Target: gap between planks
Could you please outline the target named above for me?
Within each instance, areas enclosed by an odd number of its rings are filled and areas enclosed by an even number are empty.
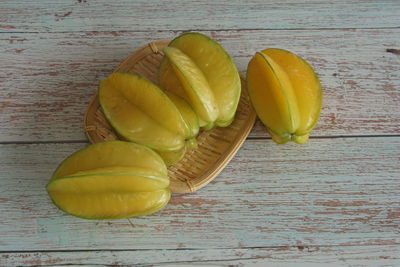
[[[95,33],[99,34],[108,33],[133,33],[162,32],[170,32],[174,33],[189,32],[206,32],[210,31],[219,32],[225,32],[257,31],[306,31],[319,31],[323,30],[325,31],[348,30],[350,31],[355,30],[383,30],[400,29],[400,26],[394,26],[392,27],[376,27],[378,28],[370,27],[331,27],[305,28],[299,27],[301,28],[216,28],[212,29],[202,28],[184,29],[180,29],[168,30],[169,29],[161,30],[128,30],[106,31],[10,31],[0,31],[0,34],[60,34],[67,33],[65,34],[74,33],[83,33],[81,34],[90,33]]]
[[[170,248],[152,249],[154,248],[135,249],[123,248],[117,249],[60,249],[38,250],[0,250],[0,254],[29,253],[63,253],[86,252],[119,252],[150,251],[204,251],[204,248]],[[381,246],[379,247],[389,246],[400,245],[400,243],[392,244],[359,244],[355,245],[351,244],[347,245],[303,245],[305,244],[297,245],[271,246],[254,246],[232,247],[225,247],[227,248],[220,247],[211,249],[215,250],[226,250],[249,249],[284,249],[288,250],[291,249],[296,248],[301,251],[306,250],[310,252],[323,248],[348,247],[372,247]]]

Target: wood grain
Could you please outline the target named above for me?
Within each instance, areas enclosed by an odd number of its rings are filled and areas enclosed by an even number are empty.
[[[398,16],[400,12],[400,4],[397,0],[375,1],[297,1],[293,0],[277,1],[255,0],[248,2],[238,0],[230,1],[218,0],[210,2],[206,1],[143,1],[88,1],[84,0],[74,1],[48,1],[31,1],[27,0],[21,1],[3,0],[0,9],[1,18],[0,23],[0,32],[49,32],[92,31],[143,31],[176,30],[250,29],[274,29],[357,28],[400,27]]]
[[[96,90],[99,80],[107,76],[114,67],[139,47],[156,39],[170,39],[177,36],[180,32],[90,32],[86,33],[0,34],[0,59],[2,63],[0,75],[0,142],[71,141],[81,141],[86,140],[83,133],[83,115],[90,98]],[[388,30],[352,30],[306,31],[302,30],[280,31],[222,31],[204,32],[220,42],[232,55],[240,71],[244,74],[248,61],[256,51],[269,47],[278,47],[290,50],[302,56],[312,64],[319,76],[323,87],[324,100],[320,121],[311,136],[332,136],[393,135],[400,133],[400,59],[397,54],[386,52],[388,48],[400,48],[399,37],[400,29]],[[251,137],[266,137],[265,129],[258,123],[252,133]]]
[[[400,107],[400,38],[400,2],[395,0],[375,1],[269,1],[256,0],[251,2],[218,0],[210,2],[198,1],[91,1],[87,0],[69,1],[18,1],[4,0],[0,6],[0,266],[55,265],[83,264],[90,265],[203,266],[321,266],[400,266]],[[46,194],[44,187],[57,164],[70,153],[86,145],[86,139],[83,133],[83,116],[87,104],[101,79],[138,47],[155,40],[170,39],[187,30],[201,31],[219,41],[231,54],[243,75],[250,57],[257,51],[269,47],[277,47],[291,50],[308,60],[318,73],[323,87],[324,104],[320,120],[308,145],[300,146],[293,144],[278,146],[268,139],[263,126],[258,122],[239,153],[213,182],[198,192],[188,195],[175,195],[165,209],[151,216],[115,221],[90,221],[74,218],[56,209]]]
[[[395,266],[400,264],[400,250],[398,246],[363,246],[305,247],[300,245],[293,247],[261,248],[227,249],[206,249],[154,250],[99,251],[48,252],[30,252],[0,253],[0,266],[27,266],[31,265],[40,266],[56,266],[70,264],[94,265],[99,266],[131,265],[171,266],[206,266],[210,267],[225,266],[255,267],[272,266],[322,266]]]
[[[0,251],[42,250],[117,249],[190,249],[304,246],[400,245],[400,201],[400,154],[400,137],[353,138],[317,139],[304,146],[292,144],[281,146],[276,145],[269,140],[248,140],[232,161],[214,181],[204,188],[192,194],[174,195],[167,207],[154,215],[127,220],[105,221],[82,220],[65,214],[57,209],[50,201],[44,188],[57,164],[68,155],[86,144],[9,144],[0,146],[0,213],[2,217],[0,225]]]

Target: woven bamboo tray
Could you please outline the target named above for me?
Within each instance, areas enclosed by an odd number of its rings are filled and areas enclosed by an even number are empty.
[[[236,153],[248,135],[255,121],[256,115],[250,103],[245,86],[242,79],[242,92],[235,119],[230,126],[223,128],[217,127],[209,131],[201,131],[197,138],[198,144],[198,148],[187,152],[182,160],[176,164],[169,167],[169,176],[171,181],[170,188],[173,193],[184,193],[193,192],[205,186],[219,174]],[[117,67],[113,72],[128,72],[137,74],[146,78],[156,84],[158,84],[158,70],[163,56],[162,49],[168,45],[169,41],[160,41],[150,43],[136,51]],[[103,115],[97,93],[90,102],[85,115],[85,132],[90,142],[94,143],[112,140],[121,139],[113,130]]]

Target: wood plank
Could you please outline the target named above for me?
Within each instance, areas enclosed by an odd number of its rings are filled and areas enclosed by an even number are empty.
[[[154,215],[127,220],[97,221],[79,219],[65,214],[53,206],[44,189],[52,172],[61,160],[84,144],[16,144],[0,145],[0,216],[0,251],[44,250],[115,249],[199,249],[291,246],[356,245],[399,245],[400,203],[400,137],[368,138],[334,138],[312,140],[309,145],[302,146],[291,144],[280,146],[273,144],[271,140],[248,140],[232,161],[212,183],[194,194],[174,195],[166,208]]]
[[[174,38],[180,32],[108,32],[92,33],[28,34],[0,34],[0,110],[0,142],[86,140],[83,133],[83,115],[91,95],[95,92],[99,80],[109,74],[114,67],[137,48],[151,41]],[[391,135],[400,133],[400,63],[399,56],[385,50],[400,47],[399,39],[400,29],[394,30],[269,31],[232,31],[204,32],[221,42],[231,54],[236,62],[240,71],[244,74],[249,60],[254,52],[269,47],[279,47],[293,51],[302,56],[312,64],[319,75],[323,86],[324,104],[320,121],[312,135],[318,136],[365,135]],[[265,129],[258,123],[250,136],[257,137],[266,137]]]
[[[0,27],[0,32],[47,32],[88,31],[129,31],[136,30],[145,31],[178,30],[251,29],[296,29],[303,28],[307,29],[322,28],[365,28],[400,27],[398,16],[400,12],[400,4],[397,0],[375,1],[305,1],[286,0],[282,1],[270,1],[259,0],[248,2],[237,0],[227,2],[223,0],[218,0],[210,2],[198,1],[118,1],[108,1],[104,0],[95,2],[83,0],[75,1],[31,1],[27,0],[21,1],[3,0],[0,9],[1,18]]]
[[[226,249],[203,249],[189,250],[185,249],[177,250],[145,250],[111,251],[35,252],[0,253],[0,266],[36,266],[47,265],[56,266],[70,264],[76,264],[108,266],[120,265],[129,266],[135,265],[168,266],[205,266],[206,263],[208,267],[221,266],[239,266],[248,267],[277,266],[322,266],[365,266],[395,266],[400,264],[400,246],[355,246],[311,247],[296,246],[294,247],[260,248]]]

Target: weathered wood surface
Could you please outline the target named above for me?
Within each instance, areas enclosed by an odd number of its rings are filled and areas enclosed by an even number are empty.
[[[94,265],[197,266],[321,266],[400,266],[400,88],[400,1],[293,1],[183,1],[92,1],[88,0],[66,1],[20,1],[2,0],[0,6],[0,266],[55,265],[81,264]],[[324,104],[320,120],[308,145],[300,146],[292,144],[277,146],[267,139],[264,128],[258,123],[238,154],[216,180],[198,192],[186,195],[175,195],[165,210],[151,216],[115,221],[88,221],[69,216],[56,209],[47,196],[44,187],[57,164],[67,155],[86,145],[82,119],[86,106],[100,79],[108,75],[114,67],[137,48],[154,40],[170,39],[187,30],[200,31],[215,38],[230,52],[243,75],[253,53],[267,47],[280,47],[296,52],[310,62],[318,73],[323,86]]]
[[[180,267],[187,266],[200,266],[217,267],[221,266],[254,267],[277,266],[336,266],[397,266],[400,262],[399,250],[398,246],[389,245],[383,246],[348,246],[342,247],[338,246],[328,247],[305,247],[300,245],[293,247],[260,248],[226,249],[202,249],[160,250],[156,251],[140,250],[110,251],[84,251],[62,252],[19,252],[0,255],[0,266],[12,266],[19,265],[23,266],[34,265],[47,265],[56,266],[66,264],[83,264],[93,266],[135,265]]]
[[[197,249],[296,246],[353,245],[400,245],[400,199],[399,195],[400,187],[400,137],[368,138],[352,138],[314,139],[306,146],[291,145],[277,146],[269,140],[248,140],[236,156],[216,180],[196,193],[174,196],[166,208],[154,215],[127,220],[107,221],[82,220],[65,214],[53,206],[44,189],[53,170],[62,159],[85,144],[9,144],[0,146],[1,186],[0,213],[2,217],[0,225],[0,247],[2,251],[36,250],[117,249]]]
[[[6,33],[0,34],[0,60],[3,70],[0,74],[0,142],[64,141],[85,140],[82,120],[88,101],[97,88],[99,79],[106,77],[118,63],[139,47],[156,39],[172,39],[180,33],[168,32],[107,32],[32,34]],[[386,51],[392,48],[400,48],[400,29],[387,29],[385,30],[351,30],[307,31],[303,30],[277,31],[222,31],[204,32],[221,42],[231,54],[243,75],[250,57],[257,51],[267,47],[280,47],[294,51],[309,61],[314,67],[319,75],[323,87],[324,103],[320,121],[312,135],[317,136],[332,136],[391,135],[400,133],[400,55]],[[265,129],[258,123],[250,136],[257,137],[266,137]]]
[[[400,26],[398,15],[400,11],[400,4],[397,0],[385,1],[298,1],[294,0],[272,1],[259,0],[255,1],[243,1],[239,0],[229,1],[221,0],[209,2],[210,1],[150,1],[146,0],[136,1],[92,1],[88,0],[68,1],[31,1],[27,0],[21,1],[3,0],[0,7],[0,12],[3,16],[0,21],[0,31],[5,32],[90,31],[128,31],[189,30],[238,29],[293,29],[304,28],[308,29],[323,28],[363,28],[396,27]]]

